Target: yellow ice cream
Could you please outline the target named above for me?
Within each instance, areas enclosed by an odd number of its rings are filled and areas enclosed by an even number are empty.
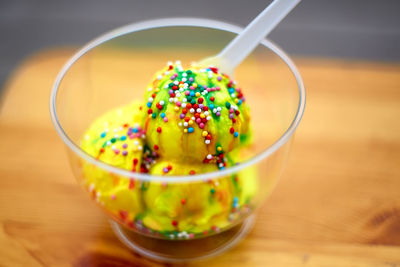
[[[249,111],[241,91],[229,77],[220,73],[214,68],[192,68],[184,70],[179,63],[171,64],[156,74],[154,80],[147,89],[144,103],[135,103],[109,112],[98,118],[85,133],[81,146],[84,151],[94,158],[114,166],[134,172],[143,172],[166,177],[165,182],[142,182],[129,177],[120,177],[86,162],[83,163],[83,183],[93,198],[113,217],[129,228],[164,238],[194,238],[217,232],[241,218],[251,206],[252,198],[255,194],[257,186],[255,175],[252,168],[230,176],[206,181],[184,182],[168,182],[168,176],[191,175],[216,171],[235,165],[241,158],[237,148],[250,141]]]

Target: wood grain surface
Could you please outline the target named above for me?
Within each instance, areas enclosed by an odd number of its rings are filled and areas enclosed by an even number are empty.
[[[296,61],[304,78],[308,94],[308,104],[304,119],[298,131],[287,168],[275,191],[260,210],[255,227],[247,238],[229,252],[211,260],[186,264],[190,266],[400,266],[400,65],[379,63],[297,58]],[[24,61],[9,80],[2,100],[0,130],[0,266],[160,266],[164,265],[146,259],[132,252],[119,242],[112,232],[105,216],[87,198],[75,181],[69,166],[62,142],[51,125],[48,109],[48,97],[52,83],[61,66],[72,53],[70,48],[41,52]]]

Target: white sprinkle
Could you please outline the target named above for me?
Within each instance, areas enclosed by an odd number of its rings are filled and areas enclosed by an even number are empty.
[[[186,78],[182,78],[182,81],[185,82],[188,80]]]
[[[204,113],[207,117],[209,115],[209,111],[205,111]]]
[[[167,66],[173,65],[173,62],[172,61],[168,61],[167,64]]]
[[[113,136],[116,138],[118,138],[120,136],[117,134]]]
[[[182,100],[183,102],[187,102],[187,98],[183,98]]]
[[[211,120],[211,116],[207,116],[206,118],[208,121]]]
[[[217,111],[217,109],[215,107],[213,110],[213,113],[216,113]]]
[[[90,138],[90,136],[89,135],[85,135],[85,140],[89,140]]]
[[[201,108],[197,108],[196,112],[199,113],[201,113],[202,109],[201,111]]]
[[[112,145],[111,144],[111,141],[107,141],[106,144],[108,146]]]
[[[160,105],[164,105],[165,103],[162,99],[159,103]]]
[[[118,130],[116,129],[112,130],[116,133]]]
[[[152,87],[150,87],[149,86],[148,91],[151,91],[152,89]]]
[[[142,150],[142,146],[139,146],[138,149],[141,150]]]
[[[217,111],[221,111],[223,109],[221,107],[217,107]]]
[[[166,70],[165,75],[168,75],[169,73],[169,71],[167,71]]]
[[[174,99],[173,99],[174,104],[175,103],[179,100],[175,97]]]
[[[154,99],[152,98],[154,97],[149,97],[148,102],[152,103]]]
[[[205,140],[205,144],[210,144],[210,140]]]
[[[214,157],[210,154],[208,154],[207,157],[207,159],[212,159]]]
[[[184,108],[186,107],[186,103],[182,103],[181,105],[183,109]],[[184,100],[186,99],[184,99],[183,98],[183,102],[187,102],[185,101]]]
[[[195,112],[194,108],[191,108],[190,111],[190,113],[194,113]]]
[[[232,92],[231,97],[233,97],[234,99],[235,95],[234,92],[233,94]]]
[[[169,98],[169,102],[172,103],[173,102],[173,98]]]
[[[162,79],[162,75],[158,75],[157,78],[157,80],[161,80]]]
[[[138,140],[134,140],[134,144],[137,145],[139,145],[139,141]]]
[[[193,117],[190,118],[194,121],[195,119],[194,115]]]
[[[174,85],[178,85],[179,83],[179,82],[175,80],[173,83]]]
[[[168,87],[168,85],[165,85],[164,88],[167,89]]]
[[[175,64],[180,65],[181,65],[181,61],[180,60],[176,60],[175,63]]]
[[[184,122],[183,126],[184,124],[184,127],[186,127],[188,126],[188,122]]]
[[[183,77],[187,77],[187,73],[183,73],[182,75]]]
[[[216,180],[214,184],[217,188],[219,186],[219,182],[217,181]]]
[[[116,149],[116,146],[114,145],[112,145],[111,149],[114,150]]]
[[[182,95],[179,93],[177,93],[176,96],[178,98]]]
[[[181,128],[182,126],[182,122],[179,122],[178,124]]]

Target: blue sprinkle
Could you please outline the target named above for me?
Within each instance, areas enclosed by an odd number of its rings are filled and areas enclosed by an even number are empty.
[[[139,132],[138,131],[138,128],[133,128],[132,132],[133,131],[135,133]]]
[[[147,105],[148,108],[150,108],[152,104],[151,102],[148,102]]]
[[[237,133],[236,131],[234,134],[234,137],[238,137],[239,135],[238,131]]]
[[[238,105],[241,105],[242,104],[242,100],[239,100],[238,103]]]
[[[102,132],[100,136],[102,137],[100,138],[104,138],[106,136],[106,132]]]
[[[234,93],[235,91],[233,88],[229,88],[228,90],[230,94]]]
[[[195,94],[192,90],[190,93],[190,96],[195,96]]]
[[[209,105],[209,109],[212,109],[210,110],[214,109],[214,105],[212,104],[211,104]]]
[[[193,133],[194,129],[193,127],[189,127],[188,129],[188,133]]]
[[[238,203],[238,197],[234,197],[233,201],[234,203]]]
[[[160,115],[162,119],[163,118],[165,117],[165,113],[161,113]]]
[[[122,141],[126,140],[126,136],[124,135],[120,137],[121,142]]]

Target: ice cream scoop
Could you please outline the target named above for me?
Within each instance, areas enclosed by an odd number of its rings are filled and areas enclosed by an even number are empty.
[[[147,115],[144,119],[143,127],[146,133],[146,140],[150,147],[156,151],[160,157],[180,162],[198,163],[215,161],[219,154],[230,152],[242,142],[249,138],[249,110],[242,92],[238,85],[226,75],[214,67],[191,67],[184,69],[179,61],[175,63],[169,62],[165,68],[157,72],[145,95],[146,104],[145,108]]]

